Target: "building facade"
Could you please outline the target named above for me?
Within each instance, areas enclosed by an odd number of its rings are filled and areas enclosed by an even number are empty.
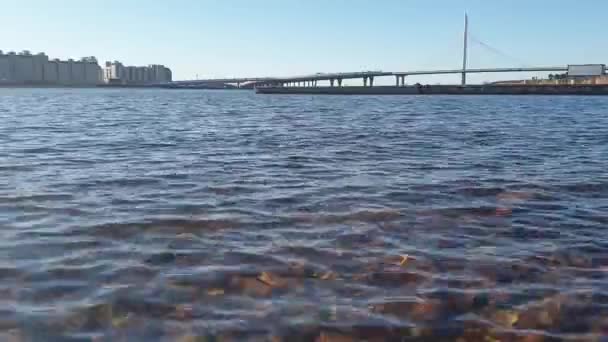
[[[8,82],[11,78],[12,73],[11,71],[9,57],[8,55],[4,55],[2,51],[0,49],[0,82]]]
[[[172,73],[170,69],[162,65],[136,66],[124,66],[120,61],[115,61],[113,62],[106,62],[103,72],[103,80],[105,84],[122,85],[141,85],[163,83],[172,81]]]
[[[85,57],[78,61],[71,59],[64,61],[56,59],[50,60],[46,54],[42,53],[34,55],[26,50],[20,53],[10,52],[5,54],[0,50],[0,84],[33,85],[62,85],[85,86],[94,86],[102,82],[101,69],[94,57]]]
[[[93,86],[103,83],[121,85],[142,85],[163,83],[172,81],[172,73],[170,69],[162,65],[136,66],[125,66],[118,61],[106,62],[103,70],[95,57],[84,57],[79,60],[70,59],[66,60],[51,59],[44,53],[33,54],[26,50],[19,53],[12,52],[4,53],[0,49],[0,84],[17,85],[55,85],[78,86]]]

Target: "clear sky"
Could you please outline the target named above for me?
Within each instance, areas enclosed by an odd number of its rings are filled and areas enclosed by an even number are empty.
[[[94,1],[72,0],[0,0],[0,49],[5,51],[27,49],[35,53],[43,51],[53,58],[76,58],[93,55],[103,62],[107,60],[119,60],[128,65],[165,64],[173,70],[175,79],[205,78],[235,76],[282,76],[320,72],[372,70],[399,71],[426,69],[457,68],[461,67],[463,18],[464,11],[469,13],[471,34],[503,53],[496,53],[472,41],[469,67],[495,67],[575,64],[580,63],[608,63],[606,17],[608,13],[608,0],[296,0],[114,0]],[[420,78],[428,82],[456,82],[457,75]],[[473,76],[473,80],[488,80],[522,75]]]

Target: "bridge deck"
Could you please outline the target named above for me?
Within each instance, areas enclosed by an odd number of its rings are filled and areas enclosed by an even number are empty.
[[[173,85],[190,85],[220,83],[228,84],[247,83],[281,83],[294,82],[317,81],[323,81],[343,79],[352,79],[370,77],[396,76],[431,75],[438,74],[460,74],[464,71],[461,69],[447,69],[445,70],[431,70],[396,72],[370,71],[356,72],[332,73],[322,73],[310,75],[287,77],[256,77],[234,78],[208,79],[170,82]],[[549,67],[534,67],[512,68],[489,68],[467,69],[465,73],[492,73],[515,72],[564,72],[569,69],[565,67],[551,66]]]
[[[471,69],[467,69],[466,73],[488,73],[511,72],[553,72],[566,71],[569,69],[566,67],[532,67],[530,68],[493,68]],[[397,72],[393,73],[393,75],[405,76],[418,75],[446,74],[460,74],[464,71],[461,69],[454,69],[450,70],[437,70],[419,71]]]

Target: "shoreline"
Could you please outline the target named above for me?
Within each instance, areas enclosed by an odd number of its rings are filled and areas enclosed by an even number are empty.
[[[149,88],[160,89],[164,87],[160,86],[138,85],[84,85],[67,85],[45,84],[4,84],[0,83],[0,88],[39,88],[43,89],[48,88],[67,88],[65,89],[78,88],[90,89],[101,88]]]
[[[257,94],[321,95],[608,95],[608,85],[469,85],[465,86],[455,85],[428,85],[426,86],[405,86],[401,87],[393,86],[377,86],[371,87],[355,86],[333,87],[260,87],[255,89]]]
[[[163,85],[108,85],[104,84],[96,85],[57,85],[35,84],[0,84],[0,89],[5,88],[20,88],[43,89],[65,88],[66,89],[88,89],[105,88],[128,89],[158,89],[181,90],[245,90],[252,91],[252,88],[225,88],[203,87],[174,87]]]

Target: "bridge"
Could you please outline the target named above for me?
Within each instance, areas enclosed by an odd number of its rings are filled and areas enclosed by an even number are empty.
[[[498,68],[468,68],[468,45],[470,40],[495,53],[505,56],[510,57],[506,54],[469,34],[468,17],[465,13],[462,69],[456,69],[412,71],[393,72],[371,71],[332,73],[318,73],[310,75],[287,77],[264,77],[209,79],[173,82],[163,85],[169,87],[216,87],[249,88],[269,86],[278,87],[317,87],[319,81],[328,81],[330,87],[336,86],[341,87],[345,79],[362,79],[363,85],[373,87],[375,78],[384,76],[395,77],[396,87],[405,86],[405,78],[409,76],[424,75],[458,74],[462,76],[461,85],[466,85],[467,74],[480,73],[502,73],[525,72],[568,72],[569,66],[514,67]]]
[[[177,81],[167,83],[160,85],[162,86],[174,88],[178,88],[199,87],[204,86],[212,88],[224,88],[228,85],[232,85],[234,87],[239,88],[243,85],[271,82],[276,78],[264,77],[243,77],[241,78],[226,78],[208,79]]]
[[[356,72],[332,73],[319,73],[315,74],[289,77],[217,78],[219,79],[206,79],[186,81],[178,81],[169,83],[168,86],[176,88],[218,85],[233,85],[237,88],[246,87],[274,86],[295,87],[317,87],[319,81],[328,81],[330,86],[342,86],[343,80],[350,79],[362,79],[364,86],[373,86],[376,78],[390,76],[395,77],[396,86],[404,86],[406,76],[429,75],[453,74],[498,73],[529,72],[568,72],[568,66],[548,66],[546,67],[520,67],[492,68],[460,69],[405,71],[401,72],[368,71]]]
[[[342,80],[346,79],[367,78],[371,77],[388,76],[393,75],[394,73],[378,71],[364,71],[362,72],[328,73],[318,73],[311,75],[306,75],[287,77],[254,77],[232,78],[203,79],[197,80],[177,81],[168,83],[167,85],[177,87],[185,87],[201,85],[232,85],[238,88],[250,86],[271,85],[286,85],[306,84],[310,85],[315,84],[319,81],[330,81],[332,84],[337,81],[341,85]]]
[[[264,82],[269,82],[273,85],[284,86],[317,86],[317,81],[329,81],[330,86],[342,86],[343,79],[363,79],[363,86],[373,86],[376,77],[389,76],[394,76],[396,81],[396,86],[405,85],[405,77],[409,76],[424,75],[454,74],[487,73],[522,72],[566,72],[569,67],[559,67],[551,66],[549,67],[529,67],[525,68],[521,67],[501,68],[469,69],[464,70],[460,69],[446,70],[407,71],[401,72],[368,71],[364,72],[336,73],[322,74],[316,74],[308,76],[277,78]]]

